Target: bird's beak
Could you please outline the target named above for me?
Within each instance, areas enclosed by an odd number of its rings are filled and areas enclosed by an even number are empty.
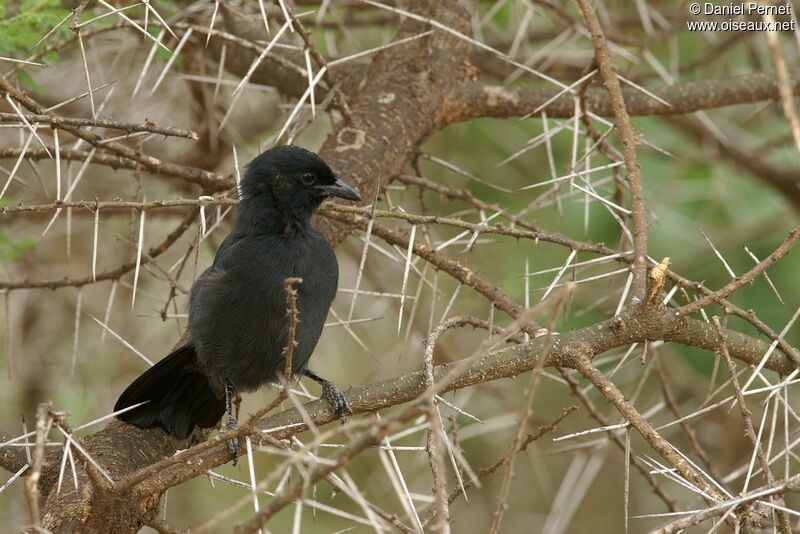
[[[338,177],[336,177],[336,181],[331,185],[318,186],[318,189],[322,191],[326,196],[342,198],[343,199],[355,201],[360,201],[363,199],[356,190],[351,186]]]

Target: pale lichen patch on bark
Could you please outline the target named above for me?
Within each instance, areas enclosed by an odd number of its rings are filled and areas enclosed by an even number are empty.
[[[488,105],[493,107],[498,106],[504,103],[509,102],[515,105],[519,103],[519,94],[514,90],[499,86],[486,86],[482,89],[488,100]]]
[[[353,150],[358,150],[363,147],[366,141],[366,133],[362,130],[350,127],[344,127],[338,132],[337,139],[339,145],[335,149],[336,152],[343,152]]]

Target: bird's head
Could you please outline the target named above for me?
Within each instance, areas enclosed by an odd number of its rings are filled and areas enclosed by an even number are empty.
[[[362,198],[355,189],[340,179],[318,155],[301,147],[290,145],[285,145],[272,148],[262,153],[251,161],[241,184],[242,197],[239,211],[262,217],[267,216],[267,212],[276,213],[295,222],[306,223],[325,198],[334,197],[356,201]]]

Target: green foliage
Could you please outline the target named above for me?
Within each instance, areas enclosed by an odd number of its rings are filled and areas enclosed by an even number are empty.
[[[0,263],[2,263],[19,259],[24,251],[35,248],[36,244],[36,239],[30,236],[25,236],[18,239],[13,239],[6,231],[0,231]]]
[[[43,87],[27,72],[25,70],[21,70],[18,77],[21,84],[36,95],[40,95],[44,93]]]
[[[10,6],[6,3],[0,3],[0,46],[0,53],[13,56],[21,52],[26,54],[50,29],[54,27],[66,17],[69,11],[61,6],[60,0],[21,0],[17,14],[10,16],[6,13]],[[64,23],[51,38],[65,35],[69,32],[68,23]]]
[[[38,41],[59,24],[58,28],[49,37],[47,43],[52,43],[69,38],[71,33],[69,28],[71,20],[63,20],[72,12],[63,6],[61,0],[22,0],[17,8],[10,12],[8,3],[0,1],[0,55],[21,58],[27,57]],[[159,1],[158,12],[164,18],[168,18],[178,11],[178,5],[171,0]],[[25,70],[20,70],[19,79],[26,88],[36,93],[41,93],[41,89]],[[115,24],[119,21],[118,17],[108,16],[92,22],[88,30]],[[85,22],[107,11],[103,9],[98,10],[87,7],[79,17],[80,22]],[[144,5],[125,10],[127,16],[135,19],[144,17],[147,9]],[[161,30],[160,24],[150,24],[146,29],[155,38]],[[53,63],[58,60],[58,53],[52,52],[44,56],[45,61]],[[156,52],[159,59],[166,60],[170,57],[170,53],[160,48]],[[157,22],[156,17],[150,13],[150,20]]]
[[[156,59],[167,62],[172,54],[168,51],[161,47],[157,47],[155,55]],[[147,29],[148,34],[157,39],[159,34],[162,30],[162,26],[150,25]],[[179,68],[182,64],[182,59],[180,55],[176,59],[175,65]],[[169,34],[165,34],[167,39],[169,39]],[[166,41],[164,37],[162,37],[162,42]],[[162,13],[163,9],[159,9],[159,12]],[[148,43],[153,43],[153,41],[148,40]],[[174,49],[174,45],[170,48]]]

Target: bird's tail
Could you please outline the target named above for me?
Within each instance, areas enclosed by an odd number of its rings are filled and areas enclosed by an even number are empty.
[[[161,427],[165,432],[182,439],[188,437],[194,427],[209,428],[215,426],[225,412],[225,401],[217,396],[212,389],[206,377],[198,368],[194,345],[188,344],[177,349],[145,372],[129,385],[119,398],[114,408],[117,411],[141,403],[146,403],[119,415],[120,419],[141,428]]]

